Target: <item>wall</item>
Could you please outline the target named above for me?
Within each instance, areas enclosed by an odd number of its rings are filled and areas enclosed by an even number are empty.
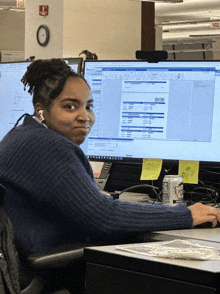
[[[212,43],[213,47],[213,59],[216,60],[220,60],[220,38],[215,37],[213,40],[213,45]]]
[[[40,58],[63,57],[76,57],[82,50],[87,49],[97,53],[99,59],[135,59],[135,51],[140,49],[141,37],[141,6],[140,2],[134,2],[126,0],[63,0],[48,0],[45,4],[49,5],[49,16],[43,17],[38,15],[39,5],[43,3],[39,0],[26,0],[25,35],[25,55],[27,59],[30,56],[34,55],[36,59]],[[46,47],[42,47],[37,44],[36,37],[36,33],[37,29],[40,24],[46,24],[50,29],[51,35],[49,43]]]
[[[135,52],[141,48],[141,2],[137,1],[121,0],[64,0],[64,57],[72,57],[77,56],[82,50],[87,49],[97,54],[99,59],[135,59]]]
[[[25,55],[27,59],[31,56],[35,56],[36,59],[44,59],[53,57],[56,58],[63,57],[63,0],[48,0],[42,3],[42,0],[26,0],[25,7],[26,12],[25,13]],[[38,27],[43,24],[46,25],[50,28],[50,39],[48,45],[44,47],[41,46],[37,43],[36,34]],[[39,5],[43,4],[49,5],[49,15],[44,17],[39,15]]]
[[[20,12],[5,10],[0,10],[0,50],[9,50],[24,51],[25,43],[25,32],[24,34],[25,28],[25,13],[24,11]]]

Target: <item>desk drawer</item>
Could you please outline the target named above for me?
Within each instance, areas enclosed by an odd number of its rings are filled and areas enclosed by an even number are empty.
[[[146,274],[115,268],[91,263],[86,263],[86,294],[187,294],[215,294],[219,293],[216,289],[194,284],[184,282]]]

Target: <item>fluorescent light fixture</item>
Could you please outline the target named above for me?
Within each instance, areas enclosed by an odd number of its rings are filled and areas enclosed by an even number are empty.
[[[0,10],[7,10],[20,12],[25,11],[25,7],[21,7],[11,6],[0,6]]]
[[[182,0],[138,0],[144,2],[149,2],[162,3],[162,2],[169,3],[180,3],[184,1]]]
[[[10,11],[23,12],[25,11],[24,7],[21,7],[24,9],[19,9],[19,7],[15,8],[11,8]]]
[[[165,27],[176,25],[180,25],[195,24],[193,25],[208,23],[216,23],[220,22],[220,20],[211,20],[208,18],[204,18],[202,19],[188,20],[174,21],[158,23],[155,25],[160,26],[167,26]]]
[[[198,35],[194,34],[196,35],[190,35],[188,36],[194,38],[209,37],[220,37],[220,34],[202,34],[204,35],[200,34],[202,35],[196,34]]]

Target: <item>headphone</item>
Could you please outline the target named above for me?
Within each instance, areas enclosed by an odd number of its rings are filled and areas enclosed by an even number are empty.
[[[43,115],[44,111],[43,110],[39,110],[38,115],[39,113],[39,118],[41,122],[45,121],[45,119]]]

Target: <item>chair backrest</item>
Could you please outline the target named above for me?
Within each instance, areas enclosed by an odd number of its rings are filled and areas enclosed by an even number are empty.
[[[14,234],[12,225],[9,219],[5,214],[3,210],[0,208],[0,274],[0,293],[3,294],[7,293],[12,294],[16,294],[20,293],[19,270],[19,263],[17,251],[14,242]],[[2,209],[2,207],[4,202],[4,196],[6,191],[3,185],[0,183],[0,205]]]
[[[0,208],[4,206],[5,195],[6,193],[6,189],[0,182]]]

